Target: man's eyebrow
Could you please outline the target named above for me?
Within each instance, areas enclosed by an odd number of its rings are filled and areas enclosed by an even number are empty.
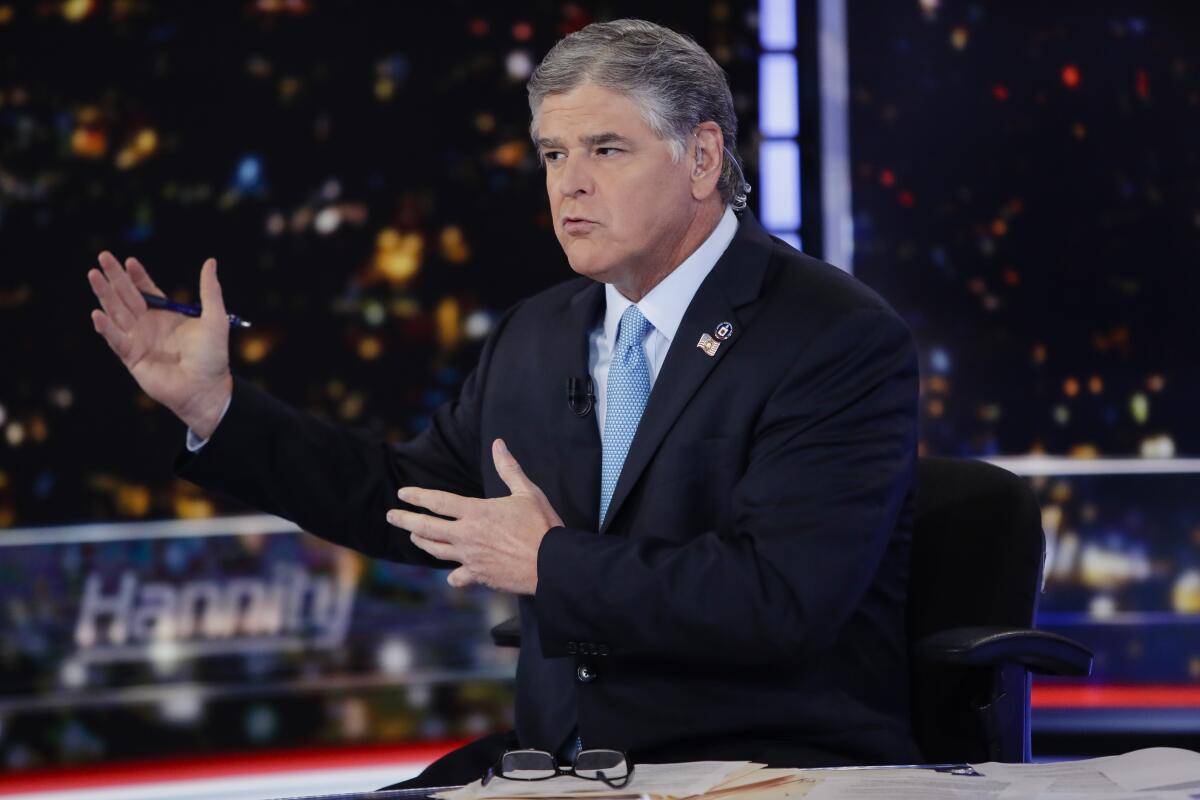
[[[579,138],[581,144],[588,147],[616,144],[630,145],[631,141],[619,133],[609,131],[600,133],[584,135]],[[540,137],[536,143],[538,148],[542,150],[554,148],[559,149],[564,148],[561,140],[554,138]]]
[[[623,144],[627,145],[631,144],[630,140],[620,134],[613,132],[601,132],[603,133],[581,136],[580,143],[592,147],[613,144]]]

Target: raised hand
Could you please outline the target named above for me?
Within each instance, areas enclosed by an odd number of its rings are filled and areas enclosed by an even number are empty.
[[[200,270],[201,317],[195,318],[169,311],[149,309],[140,291],[165,296],[136,258],[127,259],[124,266],[107,250],[98,256],[101,269],[90,269],[86,277],[102,308],[90,313],[95,330],[102,336],[140,386],[152,398],[170,409],[201,438],[207,438],[214,430],[232,390],[228,353],[229,325],[218,280],[216,259],[207,259]]]
[[[542,540],[549,529],[563,524],[541,489],[529,479],[502,440],[496,439],[492,446],[493,459],[499,475],[511,492],[508,497],[485,499],[469,498],[442,491],[411,487],[400,488],[398,495],[402,501],[431,511],[448,519],[401,509],[391,509],[386,516],[387,522],[410,532],[412,543],[437,558],[461,564],[446,577],[450,585],[457,587],[479,584],[502,591],[533,595],[537,587],[537,555]]]

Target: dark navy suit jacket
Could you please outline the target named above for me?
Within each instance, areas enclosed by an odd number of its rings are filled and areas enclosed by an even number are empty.
[[[594,414],[578,417],[567,404],[567,378],[586,380],[588,335],[603,313],[604,285],[579,277],[520,302],[497,323],[458,399],[438,410],[428,431],[399,446],[304,415],[237,377],[228,414],[200,453],[181,452],[175,468],[182,476],[285,518],[322,537],[382,559],[437,564],[383,518],[400,486],[414,485],[488,498],[509,493],[492,465],[490,442],[500,436],[565,522],[547,533],[538,552],[538,593],[520,598],[522,643],[517,678],[517,733],[522,745],[556,750],[576,725],[586,746],[625,749],[636,759],[752,758],[776,765],[917,762],[919,758],[909,729],[907,655],[904,621],[916,455],[917,363],[909,330],[887,304],[854,278],[771,238],[747,212],[735,237],[689,305],[653,388],[601,530],[597,531],[601,445]],[[733,331],[711,357],[695,345],[724,321]]]

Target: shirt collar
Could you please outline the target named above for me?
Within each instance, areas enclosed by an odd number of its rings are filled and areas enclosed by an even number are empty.
[[[718,224],[702,244],[637,303],[642,314],[668,342],[672,341],[684,314],[699,287],[731,242],[738,228],[738,220],[731,208],[727,206]],[[614,343],[622,314],[633,303],[625,297],[611,284],[605,284],[606,309],[604,323],[604,337]]]

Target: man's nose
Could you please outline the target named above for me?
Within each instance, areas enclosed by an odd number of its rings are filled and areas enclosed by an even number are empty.
[[[559,185],[559,191],[566,197],[572,197],[591,193],[594,188],[592,173],[585,154],[581,156],[568,156],[563,165]]]

